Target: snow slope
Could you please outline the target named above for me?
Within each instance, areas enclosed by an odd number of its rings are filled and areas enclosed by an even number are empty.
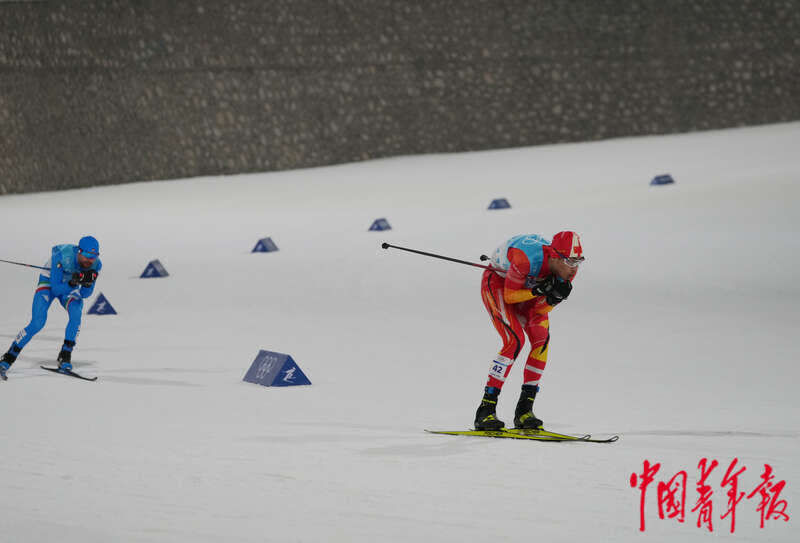
[[[290,172],[145,183],[0,198],[1,258],[42,264],[53,246],[93,233],[100,241],[104,267],[98,286],[120,315],[85,317],[75,354],[76,370],[101,377],[95,384],[68,379],[37,369],[59,352],[67,314],[53,306],[47,326],[28,346],[0,388],[0,503],[0,541],[5,542],[522,541],[797,541],[795,509],[800,506],[800,404],[797,361],[800,170],[800,123],[725,131],[452,155],[408,157]],[[565,228],[581,232],[586,258],[569,301],[552,312],[550,357],[536,411],[554,431],[622,435],[616,445],[558,444],[427,435],[422,430],[470,427],[498,341],[478,295],[481,270],[379,247],[383,241],[474,261],[513,234],[554,232]],[[781,494],[792,520],[760,524],[756,498],[740,502],[733,535],[721,476],[734,457],[748,469],[740,478],[740,490],[753,490],[767,462],[787,485]],[[655,482],[646,494],[646,532],[639,532],[639,491],[630,487],[630,474],[642,472],[644,459],[662,464],[656,482],[686,469],[689,482],[685,523],[658,519]],[[28,321],[36,272],[2,264],[1,350]],[[290,353],[314,384],[310,387],[266,388],[241,381],[259,349]],[[699,459],[720,461],[708,480],[713,489],[714,533],[695,525]],[[520,359],[500,399],[499,414],[510,424],[522,372]],[[158,257],[170,273],[167,279],[138,279],[147,262]],[[250,254],[258,238],[272,236],[280,252]],[[678,182],[673,186],[649,187],[652,176],[669,172]],[[513,208],[489,212],[486,206],[494,198],[507,197]],[[366,231],[379,216],[390,220],[391,232]]]

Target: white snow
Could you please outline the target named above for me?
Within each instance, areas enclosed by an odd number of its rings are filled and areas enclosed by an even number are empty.
[[[0,198],[1,258],[42,265],[55,243],[75,243],[85,233],[99,238],[104,266],[97,286],[119,313],[116,317],[85,315],[74,357],[76,370],[100,378],[93,384],[46,373],[37,367],[56,358],[67,314],[55,303],[45,329],[28,345],[0,388],[0,541],[4,542],[525,541],[797,541],[796,512],[800,504],[800,404],[797,342],[800,250],[800,122],[725,131],[462,154],[408,157],[289,172],[145,183]],[[480,269],[379,247],[382,241],[474,261],[519,232],[552,235],[563,228],[581,232],[586,257],[569,300],[552,312],[550,356],[535,411],[553,431],[622,436],[616,444],[559,444],[429,435],[422,430],[470,428],[491,361],[500,343],[479,298]],[[733,536],[721,477],[734,457],[747,468],[739,488],[750,492],[767,462],[787,485],[781,494],[792,520],[760,524],[756,498],[740,502]],[[31,269],[1,264],[0,350],[27,324],[37,273]],[[268,388],[241,381],[259,348],[291,354],[314,384],[308,387]],[[658,519],[656,484],[683,469],[689,474],[685,523]],[[721,463],[708,479],[713,489],[714,532],[696,527],[697,463],[704,457]],[[647,494],[645,533],[639,532],[639,493],[628,481],[646,460],[663,464]],[[510,424],[521,378],[525,349],[502,393],[498,413]],[[171,275],[166,279],[138,279],[147,262],[158,257]],[[279,252],[250,254],[258,239],[270,236]],[[387,217],[392,231],[367,232],[374,218]],[[651,188],[652,177],[667,172],[677,184]],[[488,211],[489,202],[506,197],[512,209]]]

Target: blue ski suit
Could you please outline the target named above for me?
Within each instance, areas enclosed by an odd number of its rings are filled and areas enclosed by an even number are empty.
[[[54,300],[58,299],[69,315],[69,319],[65,333],[65,348],[71,351],[79,332],[82,316],[83,300],[91,296],[94,290],[94,283],[87,287],[81,286],[72,287],[68,284],[72,278],[73,273],[92,269],[99,273],[102,267],[100,259],[95,259],[89,268],[82,268],[78,262],[78,246],[69,244],[53,246],[50,260],[44,265],[51,270],[42,272],[33,298],[31,322],[17,336],[12,347],[13,351],[19,352],[45,325],[49,308]]]

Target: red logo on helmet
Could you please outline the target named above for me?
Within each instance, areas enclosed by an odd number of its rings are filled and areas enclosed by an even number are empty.
[[[551,247],[564,257],[573,258],[581,258],[583,255],[580,239],[577,233],[572,231],[563,231],[556,234],[553,238]]]

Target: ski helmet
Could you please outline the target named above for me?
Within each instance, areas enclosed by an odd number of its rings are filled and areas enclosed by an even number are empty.
[[[562,258],[571,258],[583,260],[583,253],[579,235],[573,231],[561,231],[554,235],[551,246]]]
[[[80,239],[78,246],[79,252],[88,258],[92,258],[93,259],[99,257],[99,243],[94,237],[90,236],[85,236]]]

